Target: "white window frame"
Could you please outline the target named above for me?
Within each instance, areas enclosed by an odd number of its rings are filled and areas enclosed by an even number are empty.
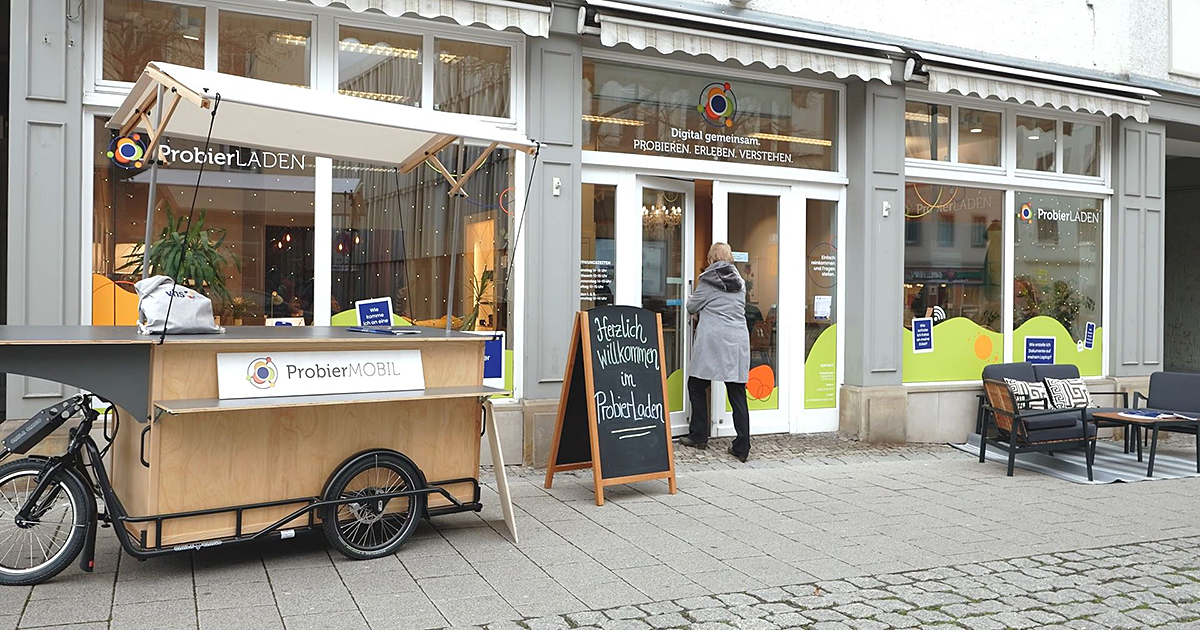
[[[741,179],[745,181],[801,181],[814,183],[847,184],[846,117],[846,86],[841,83],[800,78],[792,74],[777,74],[724,65],[719,68],[719,76],[743,79],[786,86],[798,86],[829,90],[837,95],[837,111],[836,138],[834,144],[836,169],[832,171],[659,156],[617,152],[584,150],[582,154],[583,165],[638,169],[640,173],[665,172],[686,172],[699,179]],[[647,55],[622,52],[598,48],[584,48],[583,58],[608,62],[623,63],[660,69],[671,69],[698,75],[713,74],[716,69],[713,65]]]

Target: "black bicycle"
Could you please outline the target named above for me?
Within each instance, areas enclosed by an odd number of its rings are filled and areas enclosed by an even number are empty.
[[[121,423],[115,406],[100,397],[83,392],[43,410],[3,440],[0,462],[13,453],[24,454],[73,417],[81,416],[79,424],[70,430],[66,453],[54,457],[32,456],[0,465],[0,584],[21,585],[40,583],[62,572],[79,554],[81,570],[92,571],[97,527],[112,525],[124,551],[139,559],[221,545],[295,536],[295,529],[284,526],[307,515],[307,529],[322,528],[330,545],[351,559],[373,559],[391,554],[411,536],[422,518],[434,514],[480,510],[478,481],[470,478],[427,483],[419,468],[408,457],[391,449],[373,449],[351,456],[330,475],[320,496],[152,516],[129,516],[112,488],[102,460],[115,439]],[[232,536],[165,546],[161,544],[164,521],[220,513],[236,513],[236,526]],[[270,525],[253,533],[241,531],[244,511],[295,504],[301,507]],[[441,486],[474,482],[474,501],[465,503],[457,500]],[[144,534],[136,541],[125,524],[154,523],[156,544],[148,544]],[[427,496],[433,492],[446,498],[449,505],[427,510]],[[104,449],[90,436],[94,423],[103,418]],[[98,499],[103,501],[104,511],[100,513]],[[97,401],[105,410],[96,410]]]

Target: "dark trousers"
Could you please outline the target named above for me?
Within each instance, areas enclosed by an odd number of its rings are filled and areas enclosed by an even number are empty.
[[[689,376],[688,383],[688,391],[692,409],[689,430],[689,436],[691,440],[702,443],[707,441],[711,432],[707,391],[710,385],[710,381]],[[733,412],[733,422],[737,436],[733,442],[732,449],[736,455],[748,455],[750,450],[750,436],[748,407],[745,388],[745,383],[725,382],[726,390]]]

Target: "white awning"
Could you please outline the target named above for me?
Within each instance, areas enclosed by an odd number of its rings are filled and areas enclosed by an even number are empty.
[[[461,137],[491,143],[490,150],[500,146],[533,153],[537,145],[519,132],[465,116],[399,105],[158,62],[151,62],[108,124],[125,136],[138,129],[147,133],[147,148],[151,153],[164,135],[204,141],[212,121],[212,143],[270,149],[384,165],[397,165],[406,172],[428,160],[454,185],[452,193],[477,169],[477,165],[456,179],[437,162],[436,153]],[[158,86],[165,88],[161,104],[157,102]],[[154,124],[161,114],[163,124]],[[216,108],[215,120],[210,114]]]
[[[929,91],[977,96],[1090,113],[1119,116],[1145,123],[1148,119],[1148,96],[1159,96],[1155,91],[1125,85],[1014,68],[1000,65],[922,53],[923,68],[929,75]]]
[[[356,13],[374,9],[396,18],[404,15],[415,15],[426,18],[449,18],[462,25],[482,24],[496,30],[518,29],[528,35],[538,37],[548,37],[549,33],[551,7],[499,0],[309,0],[312,4],[323,7],[333,4],[345,6]]]
[[[719,61],[735,60],[746,66],[759,62],[771,68],[782,67],[794,72],[807,70],[822,74],[832,74],[840,79],[855,76],[865,80],[877,79],[887,84],[891,83],[891,59],[789,44],[772,40],[756,39],[723,32],[696,29],[662,23],[644,21],[608,14],[596,15],[599,24],[601,41],[606,47],[625,43],[639,50],[653,49],[663,54],[681,52],[695,56],[707,55]]]

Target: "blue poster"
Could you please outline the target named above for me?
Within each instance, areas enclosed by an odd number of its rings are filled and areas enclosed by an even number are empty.
[[[1056,337],[1043,337],[1027,336],[1025,339],[1025,361],[1034,364],[1055,364]]]
[[[384,297],[375,299],[356,301],[355,306],[359,326],[392,326],[392,311],[390,298]]]
[[[1084,344],[1084,349],[1093,349],[1094,345],[1096,329],[1096,324],[1093,322],[1088,322],[1085,327]]]
[[[934,351],[933,330],[933,318],[913,318],[912,323],[913,347],[913,353],[928,353]]]
[[[484,351],[484,360],[483,375],[485,379],[503,377],[504,357],[504,341],[502,337],[496,337],[485,342]]]

